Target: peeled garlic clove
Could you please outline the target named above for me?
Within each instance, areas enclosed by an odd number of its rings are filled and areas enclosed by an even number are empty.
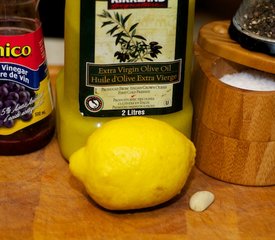
[[[189,205],[192,210],[197,212],[201,212],[205,210],[213,203],[215,198],[214,194],[208,191],[199,191],[192,195],[189,201]]]

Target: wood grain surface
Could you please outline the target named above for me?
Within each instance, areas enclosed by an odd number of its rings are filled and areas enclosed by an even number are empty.
[[[45,148],[27,155],[6,157],[0,156],[0,240],[18,239],[27,240],[84,239],[107,240],[111,239],[120,240],[152,240],[199,239],[235,239],[275,239],[275,187],[248,187],[230,184],[211,178],[194,168],[181,194],[171,201],[159,207],[133,212],[112,212],[101,209],[88,196],[82,184],[71,175],[66,160],[61,156],[56,138],[54,138]],[[188,202],[191,195],[200,190],[209,190],[215,194],[216,200],[206,211],[199,213],[191,211],[188,206]],[[54,80],[57,68],[49,68]]]

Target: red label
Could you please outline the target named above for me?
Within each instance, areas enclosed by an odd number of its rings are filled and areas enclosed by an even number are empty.
[[[168,6],[168,0],[108,0],[108,9],[122,9],[139,8],[167,8]]]
[[[0,36],[0,62],[12,63],[27,67],[33,70],[37,70],[41,64],[45,61],[45,52],[42,31],[40,26],[36,31],[29,33],[21,35],[11,36]]]

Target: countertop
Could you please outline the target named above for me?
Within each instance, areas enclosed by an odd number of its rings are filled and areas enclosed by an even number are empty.
[[[0,239],[7,240],[19,239],[30,240],[41,240],[69,239],[81,240],[85,239],[106,240],[143,240],[212,239],[229,239],[236,240],[240,239],[263,240],[275,239],[275,186],[269,187],[251,187],[235,185],[216,180],[206,175],[194,167],[181,194],[169,202],[157,207],[138,211],[124,212],[110,212],[98,207],[87,194],[82,184],[71,175],[68,166],[68,162],[61,156],[56,135],[46,147],[36,152],[27,155],[6,157],[0,155]],[[55,82],[56,76],[64,63],[64,40],[57,38],[45,38],[45,42],[50,73],[53,83]],[[200,214],[189,209],[188,202],[192,194],[200,190],[208,190],[214,193],[216,198],[214,203],[205,211]],[[199,29],[204,24],[210,21],[217,20],[217,16],[210,15],[204,11],[199,11],[196,15],[194,38],[195,40]]]
[[[157,207],[138,211],[124,212],[115,212],[107,211],[97,206],[87,194],[82,184],[71,175],[68,166],[68,162],[61,156],[56,136],[46,147],[33,153],[20,156],[0,156],[0,239],[6,240],[15,239],[34,240],[43,239],[47,240],[62,239],[86,239],[105,240],[114,239],[141,240],[208,239],[232,239],[236,240],[241,239],[275,239],[275,186],[267,187],[251,187],[235,185],[219,181],[209,177],[194,167],[181,194],[169,202]],[[214,203],[204,212],[198,213],[189,209],[188,202],[192,194],[200,190],[208,190],[214,193],[216,198]],[[51,77],[54,83],[60,67],[53,67],[49,66]]]

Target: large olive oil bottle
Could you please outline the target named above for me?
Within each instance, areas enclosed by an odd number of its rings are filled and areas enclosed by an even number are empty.
[[[67,0],[65,14],[65,67],[57,82],[57,87],[58,137],[63,155],[68,158],[73,151],[84,145],[89,135],[107,121],[119,117],[142,116],[153,117],[167,122],[188,136],[191,134],[192,106],[189,95],[192,49],[192,42],[195,0],[141,0],[137,1],[123,0]]]

